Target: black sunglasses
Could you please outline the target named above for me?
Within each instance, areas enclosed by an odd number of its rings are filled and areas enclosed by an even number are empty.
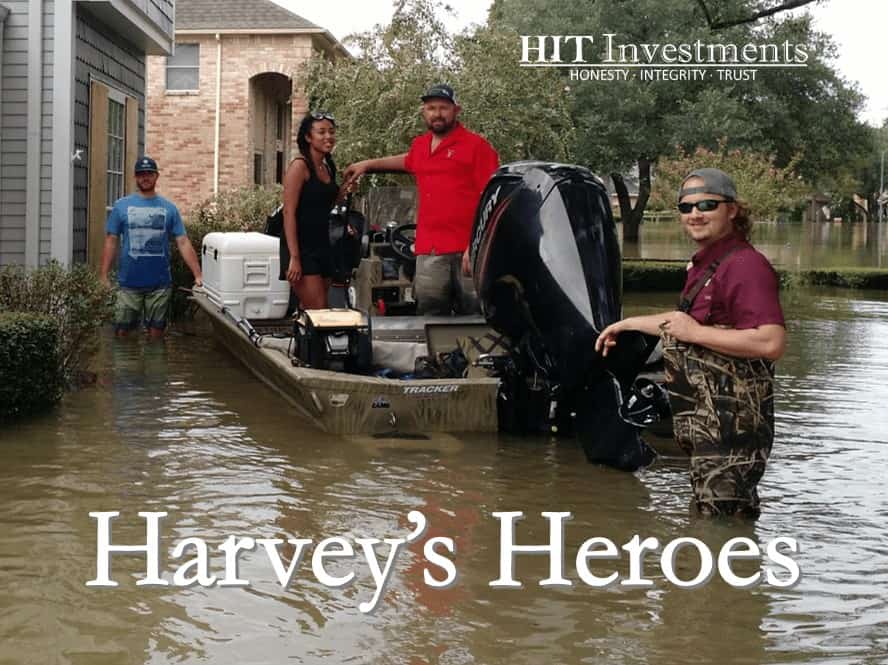
[[[335,118],[331,113],[325,112],[313,112],[309,115],[315,120],[327,120],[331,122],[335,123]]]
[[[701,212],[706,212],[714,210],[718,208],[719,204],[724,203],[729,203],[731,201],[710,199],[704,199],[694,203],[684,202],[678,204],[678,210],[683,214],[691,213],[695,207]]]

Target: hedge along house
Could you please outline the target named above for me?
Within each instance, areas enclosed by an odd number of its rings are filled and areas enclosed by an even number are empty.
[[[315,53],[329,58],[348,57],[348,53],[329,32],[267,0],[177,0],[176,9],[175,50],[173,56],[148,58],[148,81],[147,152],[158,160],[161,176],[158,188],[185,213],[213,194],[252,184],[267,185],[281,182],[284,170],[296,150],[294,131],[307,109],[299,82],[301,65]]]
[[[144,145],[145,73],[146,55],[171,53],[173,42],[174,0],[0,0],[0,264],[39,265],[53,258],[63,263],[97,261],[101,254],[107,210],[117,197],[133,188],[130,168]]]

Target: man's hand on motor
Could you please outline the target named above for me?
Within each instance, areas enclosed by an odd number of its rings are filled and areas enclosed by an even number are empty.
[[[616,346],[618,335],[627,328],[624,320],[608,325],[600,334],[596,340],[595,345],[595,351],[601,353],[606,357],[610,348]]]

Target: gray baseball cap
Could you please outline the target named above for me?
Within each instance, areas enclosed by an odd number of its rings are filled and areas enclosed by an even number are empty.
[[[720,195],[724,197],[727,201],[735,201],[737,197],[736,187],[731,177],[719,169],[713,168],[701,168],[693,171],[685,177],[679,189],[678,196],[679,201],[686,195],[701,193]],[[704,180],[703,186],[685,188],[684,184],[688,180],[695,177]]]

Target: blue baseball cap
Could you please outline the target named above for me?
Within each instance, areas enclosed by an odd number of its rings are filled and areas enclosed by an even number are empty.
[[[149,172],[158,173],[159,171],[155,160],[147,156],[142,156],[135,162],[134,173]]]

